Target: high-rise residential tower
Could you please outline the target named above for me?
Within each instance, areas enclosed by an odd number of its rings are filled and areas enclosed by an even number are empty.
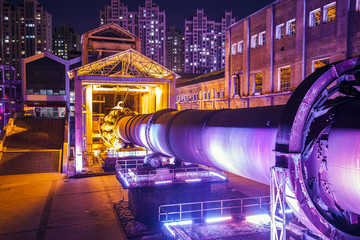
[[[120,0],[111,0],[111,4],[105,6],[103,11],[100,11],[100,25],[111,23],[115,23],[137,36],[141,38],[141,50],[143,54],[159,63],[163,65],[165,64],[165,37],[166,21],[165,12],[160,10],[158,6],[150,0],[145,0],[145,4],[138,7],[138,11],[134,12],[129,11],[128,6],[120,2]]]
[[[46,51],[52,52],[52,17],[38,1],[34,0],[24,0],[24,3],[18,5],[17,9],[6,1],[0,0],[0,35],[4,42],[1,46],[0,52],[1,56],[0,63],[12,65],[16,68],[17,76],[19,79],[21,75],[20,64],[21,66],[21,58],[27,57]]]
[[[169,69],[175,72],[180,73],[184,72],[184,36],[181,34],[180,30],[176,29],[173,25],[170,28],[166,30],[166,51],[165,66]]]
[[[232,12],[225,12],[225,16],[223,16],[219,22],[214,21],[209,19],[207,15],[205,14],[203,9],[197,9],[196,13],[191,20],[185,20],[185,72],[190,73],[206,73],[216,71],[225,68],[225,29],[232,24],[235,23],[235,19],[232,15]]]
[[[60,57],[64,59],[68,59],[70,58],[69,53],[72,52],[80,52],[81,50],[80,35],[74,31],[75,30],[71,27],[66,25],[66,24],[62,24],[57,27],[56,27],[54,32],[53,35],[53,54]]]

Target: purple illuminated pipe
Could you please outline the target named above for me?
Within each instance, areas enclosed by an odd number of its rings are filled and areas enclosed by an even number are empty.
[[[197,163],[224,170],[267,184],[269,184],[270,171],[270,167],[275,165],[275,155],[274,150],[277,128],[283,108],[283,106],[273,106],[253,109],[221,110],[195,110],[177,111],[170,109],[162,110],[152,115],[148,115],[126,116],[119,119],[117,123],[116,135],[123,141],[127,143],[131,142],[143,147],[150,148],[153,152],[168,156],[174,157],[183,161]]]
[[[360,92],[360,58],[355,58],[321,68],[304,80],[294,92],[285,106],[277,106],[243,109],[211,110],[192,110],[178,111],[171,109],[165,109],[149,115],[123,116],[115,122],[115,135],[125,143],[131,143],[151,149],[155,153],[228,171],[266,184],[270,183],[270,168],[274,166],[285,169],[287,173],[287,187],[293,193],[298,204],[293,211],[303,223],[314,232],[331,239],[360,239]]]

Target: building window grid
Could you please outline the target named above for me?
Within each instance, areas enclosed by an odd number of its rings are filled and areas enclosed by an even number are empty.
[[[319,26],[321,22],[321,9],[319,8],[317,9],[316,9],[310,12],[309,21],[309,27],[312,27]]]
[[[286,23],[286,34],[287,36],[294,35],[295,35],[296,29],[296,20],[294,19],[290,20]]]
[[[280,39],[284,37],[284,23],[277,25],[276,28],[276,39]]]
[[[289,91],[290,89],[290,84],[291,70],[290,66],[286,66],[288,67],[283,67],[279,69],[279,80],[280,78],[279,85],[279,91],[284,92]]]
[[[251,48],[256,48],[257,44],[257,33],[255,36],[254,34],[251,38]]]
[[[263,76],[263,73],[261,72],[259,72],[254,74],[254,95],[258,95],[262,93]]]
[[[335,21],[336,17],[336,2],[332,2],[332,3],[325,5],[323,11],[323,22],[325,23],[333,21]]]
[[[259,46],[265,45],[266,39],[266,31],[262,31],[264,32],[259,33],[259,41],[258,42]]]

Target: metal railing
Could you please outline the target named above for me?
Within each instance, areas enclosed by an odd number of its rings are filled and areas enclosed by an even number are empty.
[[[269,212],[270,200],[270,196],[262,196],[258,197],[254,197],[234,199],[219,200],[199,202],[183,203],[177,204],[159,205],[159,222],[167,222],[189,220],[199,220],[201,221],[206,218],[212,218],[224,216],[233,216],[240,215],[245,216],[251,214]]]
[[[172,169],[168,168],[159,168],[155,170],[140,170],[136,167],[143,163],[143,159],[122,159],[116,161],[115,167],[117,172],[129,183],[130,187],[134,184],[151,185],[156,184],[184,182],[195,180],[204,181],[218,181],[221,177],[224,182],[227,178],[227,175],[225,173],[212,169],[201,167],[194,167],[176,168]]]

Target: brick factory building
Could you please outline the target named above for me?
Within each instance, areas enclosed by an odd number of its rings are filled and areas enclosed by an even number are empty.
[[[214,80],[209,81],[206,89],[201,87],[205,82],[191,84],[191,80],[177,89],[178,103],[178,108],[183,109],[190,108],[186,102],[211,101],[219,101],[226,102],[226,106],[230,108],[239,108],[285,104],[293,91],[300,83],[304,79],[318,68],[324,65],[360,55],[360,24],[360,0],[312,1],[279,0],[230,26],[226,33],[226,53],[225,78],[219,77],[219,83],[214,85]],[[203,97],[210,87],[210,98],[206,93],[207,98]],[[223,92],[224,94],[213,94],[211,93]],[[191,93],[192,97],[186,98]],[[200,97],[194,99],[194,95]]]

